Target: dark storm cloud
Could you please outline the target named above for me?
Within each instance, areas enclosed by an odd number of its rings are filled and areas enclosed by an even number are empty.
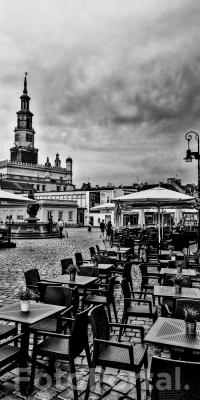
[[[200,30],[199,26],[200,4],[194,0],[176,0],[170,3],[163,0],[134,0],[118,1],[90,0],[42,1],[34,1],[28,6],[23,0],[19,2],[13,1],[11,6],[2,0],[0,52],[2,60],[0,68],[0,78],[2,91],[0,124],[2,128],[1,137],[7,129],[11,139],[16,120],[15,113],[19,108],[19,97],[22,91],[23,70],[29,71],[28,87],[31,98],[31,110],[35,114],[33,123],[36,131],[36,145],[40,150],[40,160],[44,160],[47,153],[53,161],[57,150],[63,158],[69,153],[75,161],[75,170],[74,179],[81,183],[90,170],[93,180],[102,178],[102,183],[107,179],[116,181],[122,178],[126,181],[133,180],[133,176],[145,177],[150,180],[156,175],[157,179],[188,170],[182,164],[183,152],[185,151],[184,132],[190,129],[199,129],[200,91],[200,57],[199,44]],[[0,153],[1,158],[7,158],[7,153],[10,143],[4,143]]]

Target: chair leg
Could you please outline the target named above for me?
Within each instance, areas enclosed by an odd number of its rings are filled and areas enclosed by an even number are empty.
[[[130,276],[129,284],[130,282],[131,291],[133,291],[133,287],[132,278]]]
[[[94,358],[93,357],[91,368],[89,370],[89,375],[88,382],[85,394],[84,400],[88,400],[90,392],[90,390],[95,384],[95,368],[96,366],[94,362]]]
[[[31,371],[30,380],[30,390],[33,391],[34,386],[35,374],[36,362],[37,354],[36,347],[36,343],[33,344],[32,361]]]
[[[73,391],[74,395],[74,399],[77,400],[78,400],[78,393],[77,386],[76,375],[74,361],[73,359],[70,359],[70,363],[69,361],[70,366],[70,370],[72,381]]]
[[[141,392],[140,377],[140,373],[141,372],[137,371],[136,376],[136,388],[137,396],[137,400],[141,400]]]
[[[91,368],[91,358],[89,345],[87,342],[87,345],[85,347],[86,356],[89,368]]]
[[[109,320],[110,324],[112,321],[111,314],[110,307],[111,306],[107,305],[107,308]]]
[[[115,317],[116,323],[118,323],[117,313],[116,308],[114,300],[112,304],[113,305],[113,309]]]
[[[148,396],[150,392],[149,391],[149,380],[147,375],[148,367],[148,359],[147,354],[144,361],[144,368],[145,376],[146,388],[146,392],[147,396]]]
[[[120,342],[123,331],[124,331],[126,330],[122,327],[120,327],[118,339],[118,342]],[[127,315],[125,314],[127,313],[124,313],[122,318],[122,322],[120,323],[125,324],[126,324],[128,319]]]
[[[48,367],[49,371],[52,381],[53,383],[55,368],[55,364],[54,359],[50,358],[49,359]]]
[[[103,385],[103,381],[105,372],[105,366],[102,366],[101,370],[100,379],[100,385]]]

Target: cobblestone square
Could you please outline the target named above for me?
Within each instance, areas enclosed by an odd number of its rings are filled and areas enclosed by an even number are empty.
[[[86,228],[80,229],[70,229],[65,233],[65,237],[61,239],[25,240],[16,240],[17,247],[12,249],[0,249],[0,256],[1,264],[0,269],[1,278],[0,297],[1,305],[11,303],[16,300],[16,293],[20,286],[25,284],[24,279],[24,271],[31,268],[38,268],[40,274],[42,279],[49,278],[61,274],[61,268],[60,259],[68,257],[74,257],[74,253],[80,251],[85,258],[90,258],[89,247],[98,244],[102,249],[106,247],[100,238],[100,233],[99,229],[94,229],[89,233]],[[107,368],[105,374],[103,387],[99,384],[100,374],[100,368],[96,368],[95,378],[96,384],[90,395],[90,399],[106,399],[110,400],[121,399],[136,399],[135,384],[135,378],[134,373]],[[48,400],[53,399],[62,400],[72,399],[73,395],[71,385],[71,379],[69,374],[67,364],[58,364],[58,374],[59,378],[48,387],[40,387],[35,389],[32,395],[28,397],[30,400],[37,399]],[[0,378],[0,399],[9,400],[18,400],[23,398],[19,391],[17,379],[14,371],[5,375]],[[84,393],[86,388],[88,377],[88,369],[86,360],[84,355],[76,359],[79,396],[80,400],[84,398]],[[117,285],[115,291],[116,302],[119,321],[121,320],[123,307],[122,295],[120,285]],[[140,281],[140,274],[138,271],[138,266],[134,265],[132,269],[134,287],[138,288]],[[128,342],[138,341],[133,333],[127,331],[123,339]],[[152,323],[148,320],[141,320],[137,322],[144,326],[146,333]],[[145,385],[142,383],[142,398],[145,399]],[[90,344],[92,349],[92,337],[89,327]],[[112,335],[113,339],[117,338],[117,332],[113,331]]]

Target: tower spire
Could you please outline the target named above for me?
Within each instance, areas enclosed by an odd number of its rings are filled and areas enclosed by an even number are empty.
[[[26,78],[28,74],[29,73],[25,72],[24,85],[24,87],[23,94],[27,94],[27,79]]]

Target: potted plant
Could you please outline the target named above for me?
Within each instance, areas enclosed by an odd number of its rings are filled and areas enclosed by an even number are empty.
[[[98,264],[100,260],[100,257],[97,255],[93,255],[95,256],[91,256],[93,257],[91,258],[94,264],[94,266],[98,267]]]
[[[70,279],[71,281],[75,281],[76,277],[76,273],[81,271],[79,269],[76,265],[72,264],[68,267],[67,271],[70,275]]]
[[[182,273],[183,266],[181,261],[177,261],[177,272],[178,274]]]
[[[184,279],[182,274],[180,273],[179,273],[175,276],[174,281],[175,289],[175,293],[179,293],[180,294],[182,290],[182,286],[183,280]]]
[[[186,328],[186,333],[191,334],[195,334],[196,332],[196,320],[199,313],[198,312],[198,311],[191,307],[188,306],[184,308],[184,312]]]
[[[17,296],[21,301],[21,311],[24,312],[28,312],[30,307],[30,300],[33,299],[31,300],[35,299],[35,295],[29,288],[25,287],[21,287],[18,292],[17,295]]]

